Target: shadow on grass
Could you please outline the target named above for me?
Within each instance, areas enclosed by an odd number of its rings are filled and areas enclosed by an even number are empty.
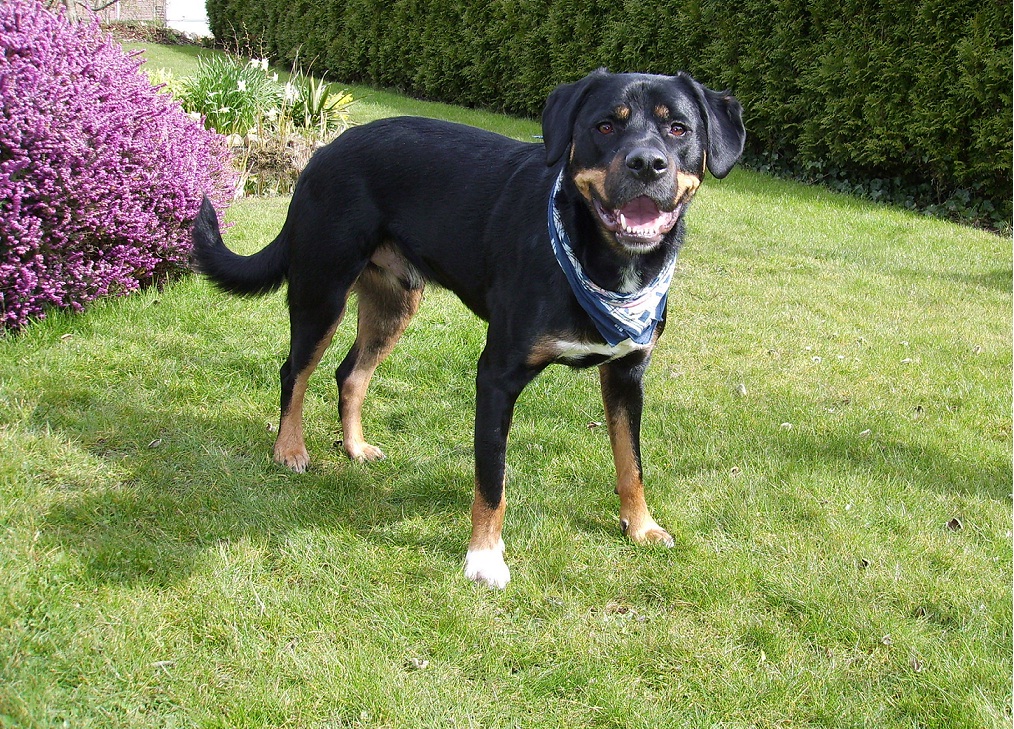
[[[961,457],[956,451],[948,451],[923,443],[911,442],[894,433],[887,431],[865,440],[841,431],[823,435],[796,435],[772,444],[772,449],[783,454],[780,460],[786,464],[784,471],[793,471],[837,469],[850,473],[860,473],[872,481],[880,480],[893,483],[909,483],[919,488],[945,495],[957,494],[998,501],[1010,501],[1012,488],[1011,460],[998,457],[990,461]]]
[[[953,274],[948,277],[960,283],[973,285],[986,289],[1010,293],[1014,288],[1014,269],[998,269],[987,273],[967,274]]]
[[[819,479],[829,476],[839,481],[844,475],[862,482],[900,483],[945,496],[960,495],[1001,502],[1010,502],[1014,483],[1011,466],[1009,433],[999,429],[988,439],[985,435],[977,442],[956,442],[943,439],[938,429],[927,430],[903,418],[899,424],[889,419],[869,421],[870,430],[862,432],[846,421],[834,426],[822,426],[819,433],[802,428],[769,430],[766,435],[759,432],[747,442],[733,440],[735,452],[709,444],[718,432],[755,428],[759,420],[754,412],[743,411],[740,418],[714,420],[713,413],[706,410],[682,409],[676,418],[666,423],[666,429],[681,434],[681,447],[670,452],[670,462],[676,471],[668,479],[692,478],[700,472],[721,471],[738,464],[762,464],[764,478],[775,483],[812,475]],[[649,467],[658,465],[648,443],[646,461]],[[649,405],[645,417],[651,418]]]
[[[271,440],[260,417],[218,413],[194,417],[173,399],[155,408],[131,401],[131,393],[123,392],[96,415],[88,397],[50,404],[37,410],[30,427],[48,431],[87,454],[85,459],[97,463],[102,476],[61,477],[59,496],[43,519],[42,539],[49,547],[73,551],[89,579],[108,584],[141,582],[165,587],[188,577],[204,553],[219,544],[247,539],[262,545],[283,545],[291,534],[310,529],[375,545],[421,549],[456,563],[461,559],[467,538],[467,517],[472,495],[472,453],[468,443],[423,444],[434,455],[418,461],[392,452],[390,460],[364,465],[350,463],[338,448],[328,448],[312,436],[309,445],[314,462],[309,473],[296,475],[270,462]],[[666,428],[684,434],[664,473],[650,439],[659,437],[656,430],[645,434],[649,503],[656,503],[662,490],[710,471],[715,462],[766,464],[765,478],[776,481],[832,471],[868,482],[899,482],[942,494],[961,494],[999,501],[1010,500],[1012,478],[1009,461],[996,448],[990,461],[883,424],[872,437],[862,438],[842,427],[823,433],[777,432],[736,453],[707,454],[714,434],[702,427],[713,415],[684,409]],[[599,538],[620,539],[613,501],[607,511],[591,505],[570,513],[572,528]],[[612,489],[607,440],[600,438],[602,464],[581,488]],[[517,481],[539,481],[540,464],[525,462]],[[535,421],[553,405],[531,402],[524,407]],[[525,458],[526,443],[515,439],[508,459]],[[392,436],[411,427],[395,418],[385,423]],[[561,453],[578,435],[561,436]],[[707,427],[735,428],[731,420]],[[471,418],[469,407],[462,407],[462,418]],[[649,401],[645,418],[654,419]]]
[[[308,529],[346,535],[378,544],[411,545],[458,560],[468,534],[451,533],[449,529],[405,532],[397,528],[401,521],[428,517],[439,524],[463,523],[471,501],[471,476],[452,462],[400,470],[397,459],[367,466],[350,463],[340,449],[312,453],[316,460],[307,474],[294,474],[270,461],[271,437],[264,434],[263,422],[250,418],[238,423],[235,417],[178,418],[175,430],[165,427],[165,413],[146,418],[144,412],[123,406],[122,423],[139,424],[86,444],[91,435],[65,426],[62,436],[70,443],[84,443],[90,457],[108,465],[109,477],[96,484],[92,476],[60,480],[61,497],[43,518],[42,538],[50,547],[71,550],[80,561],[88,578],[106,584],[139,582],[166,587],[188,577],[203,553],[219,544],[246,540],[265,545],[283,544],[290,534]],[[239,449],[232,443],[250,443]]]

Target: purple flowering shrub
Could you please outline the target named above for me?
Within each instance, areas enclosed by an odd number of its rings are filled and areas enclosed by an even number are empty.
[[[231,200],[237,179],[224,138],[188,117],[170,95],[158,93],[139,69],[141,63],[100,30],[97,20],[75,23],[48,11],[34,0],[5,0],[0,3],[0,331],[21,329],[31,318],[42,318],[50,306],[78,310],[97,297],[124,294],[187,269],[190,248],[189,229],[205,193],[221,209]]]

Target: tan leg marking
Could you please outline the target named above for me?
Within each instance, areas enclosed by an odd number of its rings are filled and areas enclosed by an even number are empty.
[[[471,513],[472,529],[464,570],[467,578],[477,582],[483,583],[492,588],[504,588],[510,579],[510,572],[503,558],[505,547],[502,537],[502,531],[506,506],[505,498],[501,498],[499,505],[494,508],[488,505],[476,485]]]
[[[341,385],[339,405],[343,434],[343,448],[350,459],[357,461],[371,461],[384,458],[383,450],[365,441],[362,425],[362,410],[368,387],[377,368],[391,352],[418,308],[422,298],[422,289],[407,290],[387,273],[367,270],[354,287],[358,294],[359,308],[357,338],[354,347],[358,352],[354,367]]]
[[[626,414],[621,412],[611,412],[607,403],[606,412],[610,440],[617,476],[616,492],[620,499],[620,524],[625,534],[636,543],[642,544],[659,543],[671,547],[674,542],[672,537],[661,527],[655,521],[650,513],[644,498],[644,490],[641,471],[633,447],[633,440]],[[604,390],[607,387],[605,369],[599,368]]]
[[[297,375],[288,407],[281,417],[278,435],[274,445],[274,460],[279,463],[297,472],[304,472],[309,464],[309,457],[305,445],[302,424],[302,409],[309,378],[329,345],[340,322],[340,317],[318,344],[310,361],[304,369]]]

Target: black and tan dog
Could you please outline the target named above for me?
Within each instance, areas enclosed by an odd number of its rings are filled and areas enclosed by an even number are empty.
[[[683,235],[683,216],[706,171],[723,178],[741,155],[745,137],[739,103],[729,95],[707,89],[686,75],[611,74],[601,69],[574,83],[558,87],[549,97],[542,118],[544,145],[522,143],[469,127],[421,118],[387,119],[350,130],[313,156],[298,182],[281,232],[270,245],[248,258],[233,254],[223,244],[213,207],[206,200],[194,228],[194,258],[197,268],[228,293],[257,296],[287,283],[291,333],[289,355],[281,370],[281,421],[274,449],[275,461],[301,472],[309,463],[302,430],[302,410],[307,381],[331,341],[352,291],[358,295],[358,338],[336,372],[345,451],[351,459],[373,461],[384,454],[364,439],[360,415],[370,378],[398,340],[419,305],[426,281],[448,288],[489,325],[486,344],[478,363],[475,426],[475,493],[465,575],[500,588],[510,580],[501,535],[505,509],[505,450],[515,402],[524,387],[548,365],[598,366],[617,478],[621,528],[634,542],[672,544],[672,538],[650,515],[643,493],[639,438],[644,372],[664,324],[666,293]]]

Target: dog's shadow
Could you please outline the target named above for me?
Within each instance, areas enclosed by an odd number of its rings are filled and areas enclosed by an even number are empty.
[[[59,498],[41,518],[40,541],[50,548],[72,552],[79,561],[86,577],[104,584],[142,582],[166,587],[188,577],[204,554],[220,545],[247,541],[270,548],[281,547],[291,536],[312,530],[325,539],[330,535],[377,545],[412,545],[443,558],[459,560],[467,537],[467,514],[472,497],[471,448],[448,459],[406,466],[395,459],[371,464],[352,464],[338,447],[322,453],[320,443],[310,445],[317,459],[306,474],[295,474],[270,461],[270,439],[263,421],[224,414],[190,419],[173,428],[162,414],[147,418],[120,401],[122,431],[107,429],[101,438],[64,420],[60,435],[68,446],[86,451],[81,458],[95,467],[58,474]]]

